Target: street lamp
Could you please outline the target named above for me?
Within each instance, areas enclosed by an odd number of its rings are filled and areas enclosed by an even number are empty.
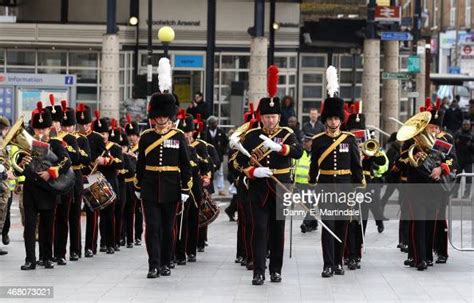
[[[168,48],[169,44],[173,41],[175,37],[175,33],[173,29],[172,28],[168,26],[163,26],[158,32],[158,37],[159,41],[163,44],[164,50],[164,56],[167,57],[168,57]]]

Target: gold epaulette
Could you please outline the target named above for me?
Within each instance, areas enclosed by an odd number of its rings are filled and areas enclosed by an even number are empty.
[[[286,130],[290,133],[294,133],[294,131],[290,128],[285,126],[281,126],[279,127]]]
[[[315,135],[311,138],[313,140],[325,134],[325,132],[320,132],[322,133],[319,133]]]

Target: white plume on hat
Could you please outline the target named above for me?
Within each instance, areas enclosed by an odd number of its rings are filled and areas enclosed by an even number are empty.
[[[330,65],[327,69],[326,71],[327,89],[329,97],[335,97],[336,95],[339,91],[339,83],[338,79],[337,70],[334,66]]]
[[[172,80],[171,74],[172,74],[171,68],[170,61],[168,58],[164,57],[159,60],[158,69],[158,77],[159,89],[162,94],[166,91],[171,94]]]

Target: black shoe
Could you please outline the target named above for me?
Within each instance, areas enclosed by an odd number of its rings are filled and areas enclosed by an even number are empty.
[[[134,247],[133,243],[127,243],[126,248],[133,248]]]
[[[70,261],[78,261],[79,259],[79,255],[76,253],[72,253],[70,256]]]
[[[282,281],[281,274],[277,273],[271,273],[271,277],[270,278],[271,282],[278,283]]]
[[[409,249],[408,251],[408,245],[402,245],[401,252],[406,253],[408,253]]]
[[[237,257],[236,258],[234,261],[234,263],[238,264],[242,262],[243,258],[244,257],[239,257],[241,256]]]
[[[247,262],[246,266],[247,270],[252,270],[254,269],[254,265],[253,261],[249,261],[251,262]]]
[[[447,257],[443,256],[438,256],[436,261],[434,262],[437,264],[445,264],[447,261]]]
[[[116,244],[114,248],[114,249],[116,252],[120,251],[120,245],[118,245]]]
[[[109,254],[114,254],[115,252],[114,248],[113,247],[109,247],[106,249],[106,253]]]
[[[160,269],[160,275],[163,276],[169,276],[171,275],[171,271],[169,267],[167,266],[162,266]]]
[[[85,257],[88,258],[92,258],[94,254],[93,253],[91,249],[86,249],[85,252]]]
[[[8,235],[3,235],[2,238],[2,243],[5,245],[9,245],[10,241],[10,239]]]
[[[334,269],[334,274],[337,275],[344,275],[345,273],[345,272],[342,265],[340,264],[338,264]]]
[[[196,256],[192,254],[191,254],[189,255],[188,256],[188,260],[186,261],[191,262],[196,262]]]
[[[427,267],[428,267],[426,262],[425,261],[421,261],[418,265],[417,263],[417,267],[416,265],[418,271],[423,271],[427,269]]]
[[[150,270],[149,271],[147,275],[147,278],[150,279],[158,278],[159,277],[159,273],[157,269],[155,268],[154,268]]]
[[[240,263],[241,266],[246,266],[247,265],[247,261],[244,257]]]
[[[378,233],[382,233],[384,230],[384,225],[382,221],[377,227],[377,229]]]
[[[307,231],[307,226],[305,224],[301,224],[300,227],[302,233],[306,233]]]
[[[36,263],[36,265],[40,266],[44,266],[44,261],[42,260],[37,260]]]
[[[204,250],[204,247],[198,247],[197,250],[199,252],[204,252],[205,248]]]
[[[136,239],[135,242],[135,246],[141,246],[141,241],[142,243],[141,239]]]
[[[121,239],[119,243],[120,245],[121,246],[125,246],[125,239]]]
[[[25,262],[25,264],[21,266],[21,270],[34,270],[36,268],[36,264],[31,262]]]
[[[350,260],[348,259],[350,258],[344,258],[343,260],[343,264],[347,266],[348,265]]]
[[[263,274],[254,274],[252,281],[252,285],[263,285],[265,279]]]
[[[322,272],[321,275],[324,278],[328,278],[333,276],[333,272],[332,268],[328,267],[325,267]]]
[[[427,266],[432,267],[433,265],[433,260],[427,260],[426,262]]]
[[[100,249],[99,251],[102,252],[106,252],[107,251],[107,247],[104,245],[103,247],[101,244]]]
[[[175,267],[175,262],[173,261],[171,261],[168,267],[171,269],[174,269]]]
[[[46,260],[48,261],[44,261],[44,267],[47,269],[53,269],[54,267],[54,265],[52,261],[50,260]]]
[[[59,258],[55,257],[54,257],[50,259],[52,260],[51,261],[55,263],[57,262]]]
[[[234,214],[227,208],[226,207],[225,212],[228,215],[230,223],[231,222],[235,222]]]
[[[411,258],[409,258],[404,261],[404,265],[407,266],[414,267],[415,265],[415,263],[413,259]]]
[[[0,250],[0,255],[4,255],[8,254],[8,251],[1,249]]]
[[[180,260],[177,260],[177,263],[176,264],[180,266],[185,265],[186,265],[186,260],[184,259]]]
[[[356,270],[357,268],[357,264],[356,260],[352,259],[351,259],[348,264],[348,266],[347,264],[349,270]]]
[[[56,258],[56,262],[57,264],[62,266],[67,264],[66,259],[64,258]]]
[[[397,246],[397,248],[399,248],[401,250],[403,246],[402,242],[401,244],[400,242]]]

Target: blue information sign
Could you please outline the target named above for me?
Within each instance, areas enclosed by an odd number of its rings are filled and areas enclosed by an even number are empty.
[[[175,67],[199,68],[203,68],[204,64],[203,66],[204,61],[203,56],[199,55],[175,55]]]
[[[408,41],[412,40],[412,37],[410,33],[406,32],[382,32],[381,35],[381,40],[388,41]]]

